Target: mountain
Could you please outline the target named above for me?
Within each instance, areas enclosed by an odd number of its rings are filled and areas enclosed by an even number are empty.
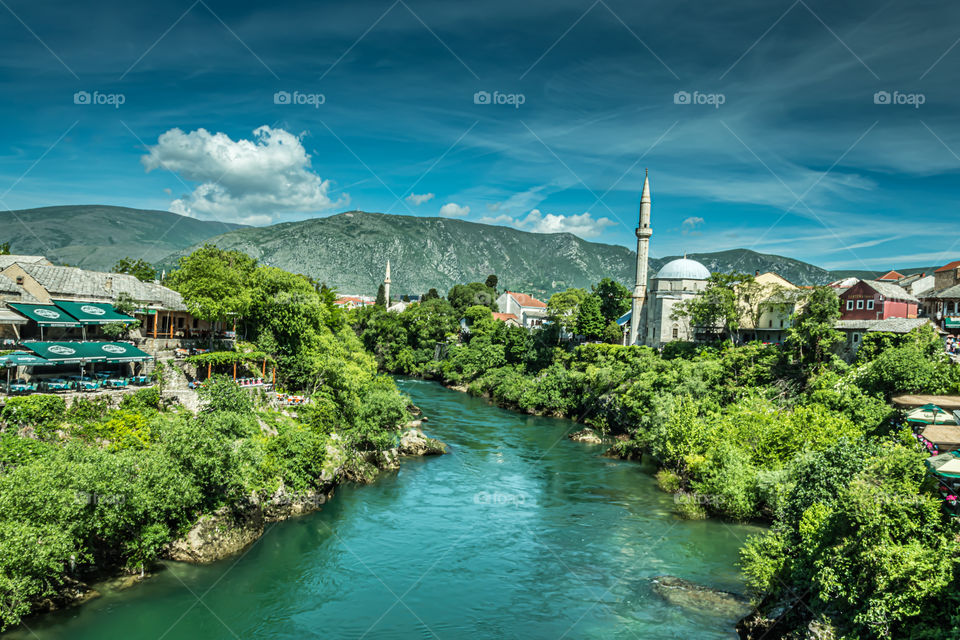
[[[420,294],[435,286],[442,294],[456,283],[484,280],[490,273],[499,276],[499,289],[512,289],[543,296],[570,287],[587,287],[607,276],[631,286],[634,276],[636,254],[627,247],[589,242],[569,233],[543,234],[446,218],[431,218],[353,211],[328,217],[233,231],[205,240],[222,248],[240,250],[266,264],[308,275],[345,293],[373,294],[382,280],[387,259],[392,263],[392,294]],[[829,272],[797,260],[745,250],[737,250],[715,253],[689,254],[714,271],[776,271],[796,284],[819,284],[831,281]],[[672,258],[650,259],[651,276]],[[164,263],[170,267],[186,250],[171,255]]]
[[[128,256],[155,262],[174,252],[202,242],[205,238],[243,227],[241,225],[199,220],[164,211],[144,210],[102,205],[79,205],[75,206],[60,206],[0,212],[0,243],[9,242],[12,253],[31,255],[44,255],[54,263],[68,264],[94,270],[108,270],[120,259]]]
[[[838,280],[853,277],[863,279],[874,279],[889,272],[889,268],[881,271],[855,270],[835,270],[830,272],[833,280]],[[907,276],[920,273],[924,273],[931,276],[940,266],[928,266],[930,267],[906,268],[896,269],[897,272]]]

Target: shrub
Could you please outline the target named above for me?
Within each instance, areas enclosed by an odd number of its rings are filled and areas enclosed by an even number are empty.
[[[63,398],[51,395],[40,394],[23,397],[9,398],[0,413],[0,418],[3,422],[16,428],[33,427],[39,437],[49,437],[52,433],[64,420],[66,416],[66,406]]]

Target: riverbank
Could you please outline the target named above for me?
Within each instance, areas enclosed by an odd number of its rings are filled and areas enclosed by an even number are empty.
[[[683,521],[673,514],[673,499],[656,488],[649,466],[602,458],[603,446],[571,442],[566,436],[579,428],[572,421],[507,412],[475,397],[414,379],[397,379],[397,386],[429,415],[429,434],[450,445],[447,456],[405,459],[398,470],[381,472],[373,484],[342,483],[321,510],[268,527],[260,541],[237,556],[205,565],[169,564],[169,568],[134,589],[111,591],[84,606],[32,621],[35,636],[19,631],[10,640],[99,640],[106,637],[152,640],[165,633],[164,640],[230,640],[236,637],[374,637],[380,640],[402,640],[424,636],[494,640],[505,637],[611,639],[694,637],[704,640],[731,640],[735,614],[671,602],[654,589],[654,577],[671,575],[725,592],[743,592],[743,581],[736,568],[737,548],[759,528],[715,521]]]

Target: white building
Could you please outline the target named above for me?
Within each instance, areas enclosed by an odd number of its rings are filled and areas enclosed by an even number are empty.
[[[710,273],[706,267],[697,261],[685,258],[680,258],[667,263],[652,280],[641,323],[643,339],[642,343],[655,348],[672,341],[689,341],[694,339],[693,330],[687,319],[672,319],[675,305],[697,296],[705,290]]]
[[[512,314],[522,327],[529,329],[538,328],[542,325],[546,316],[547,304],[529,295],[510,291],[506,291],[497,298],[498,311],[503,314]]]

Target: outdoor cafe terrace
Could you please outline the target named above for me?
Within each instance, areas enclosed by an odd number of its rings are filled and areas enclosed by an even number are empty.
[[[0,356],[0,369],[5,371],[5,390],[8,395],[45,391],[49,392],[68,391],[94,391],[104,388],[125,388],[130,385],[147,385],[150,379],[141,372],[131,372],[131,366],[152,360],[153,356],[128,343],[120,342],[44,342],[37,341],[20,344],[27,351],[16,351]]]

